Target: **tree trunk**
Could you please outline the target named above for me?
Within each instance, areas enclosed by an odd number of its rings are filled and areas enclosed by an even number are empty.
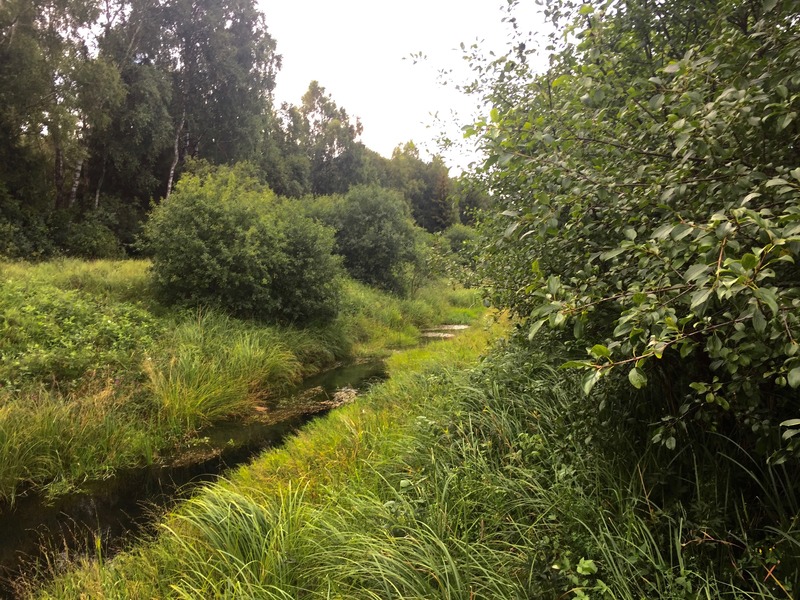
[[[74,206],[80,181],[80,177],[84,160],[82,156],[78,160],[73,173],[73,180],[70,192],[69,201],[68,207],[72,208]]]
[[[55,190],[55,207],[57,210],[65,207],[64,194],[64,163],[63,152],[60,146],[57,142],[54,149],[55,151],[54,178]]]
[[[102,170],[98,182],[95,195],[94,204],[94,208],[96,211],[99,207],[99,203],[102,184],[103,184],[106,171],[106,162],[105,157],[102,164]]]
[[[180,148],[179,149],[180,141],[180,134],[184,126],[185,118],[185,108],[184,110],[179,125],[176,129],[174,144],[174,154],[172,163],[170,168],[166,192],[165,199],[169,198],[172,189],[175,171],[179,160]]]

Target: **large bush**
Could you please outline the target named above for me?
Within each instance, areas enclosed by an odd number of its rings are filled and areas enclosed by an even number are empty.
[[[399,192],[374,186],[358,186],[351,189],[346,196],[332,198],[320,203],[317,211],[322,219],[336,229],[336,250],[343,258],[345,267],[352,277],[362,282],[395,292],[404,291],[409,269],[417,260],[417,235],[408,206]]]
[[[800,386],[800,274],[795,263],[800,255],[800,168],[798,116],[800,101],[798,2],[661,3],[575,4],[554,0],[546,4],[549,17],[573,34],[554,39],[549,71],[539,75],[529,71],[522,42],[511,55],[482,65],[477,73],[493,106],[489,119],[475,126],[489,155],[484,171],[496,199],[504,201],[503,224],[495,220],[485,272],[496,301],[528,319],[531,337],[545,324],[574,331],[582,357],[571,364],[584,368],[586,391],[610,371],[623,372],[637,389],[654,380],[667,381],[669,414],[653,437],[674,448],[677,434],[695,422],[730,435],[768,455],[779,447],[781,434],[800,456],[797,391]],[[687,385],[664,375],[664,365],[676,365]],[[662,408],[651,407],[648,418],[658,422]]]
[[[153,256],[153,281],[161,298],[169,303],[218,306],[238,316],[289,322],[305,322],[330,318],[336,313],[339,291],[339,261],[332,254],[334,239],[330,229],[281,205],[273,193],[248,174],[245,166],[231,168],[222,167],[184,176],[169,199],[154,209],[144,231],[147,247]]]

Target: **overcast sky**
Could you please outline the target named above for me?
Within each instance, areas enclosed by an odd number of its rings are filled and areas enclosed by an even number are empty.
[[[455,69],[463,78],[466,68],[459,45],[478,42],[487,49],[502,50],[509,41],[509,26],[503,23],[505,0],[405,0],[390,2],[375,0],[259,0],[271,35],[277,40],[278,53],[283,56],[283,66],[277,78],[276,100],[298,104],[310,81],[316,79],[350,115],[360,117],[364,128],[362,140],[368,147],[388,157],[396,145],[412,140],[424,149],[436,150],[435,141],[439,127],[430,127],[436,112],[444,121],[451,121],[450,114],[454,108],[466,119],[473,110],[473,104],[450,85],[441,86],[438,75],[440,69]],[[527,29],[537,29],[538,16],[528,9],[525,15],[517,15]],[[409,58],[412,53],[423,53],[428,59],[416,64]]]

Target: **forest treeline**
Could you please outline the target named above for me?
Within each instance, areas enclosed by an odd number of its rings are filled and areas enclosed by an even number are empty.
[[[167,197],[189,161],[201,160],[216,166],[251,162],[263,183],[280,196],[297,197],[341,194],[358,184],[375,184],[403,192],[417,223],[430,232],[441,231],[459,220],[481,197],[455,184],[441,158],[424,161],[412,141],[398,146],[389,160],[368,148],[359,140],[363,124],[335,102],[322,85],[314,80],[297,105],[275,105],[273,94],[281,60],[277,43],[268,30],[268,19],[252,0],[94,0],[57,1],[9,0],[0,7],[0,255],[33,259],[62,254],[94,258],[134,251],[136,237],[152,203]]]

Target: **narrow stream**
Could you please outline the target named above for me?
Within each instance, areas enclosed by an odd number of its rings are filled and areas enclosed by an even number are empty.
[[[87,484],[81,492],[61,496],[51,503],[34,494],[18,499],[12,510],[0,505],[0,597],[14,598],[13,578],[29,574],[35,561],[46,561],[57,570],[81,552],[112,554],[138,533],[147,531],[166,507],[187,496],[199,485],[215,479],[227,469],[249,461],[266,448],[276,446],[305,423],[340,402],[336,395],[351,395],[386,377],[385,365],[382,361],[345,365],[307,379],[284,399],[276,402],[258,419],[219,424],[201,433],[198,445],[170,465],[156,465],[117,472],[113,478]]]

